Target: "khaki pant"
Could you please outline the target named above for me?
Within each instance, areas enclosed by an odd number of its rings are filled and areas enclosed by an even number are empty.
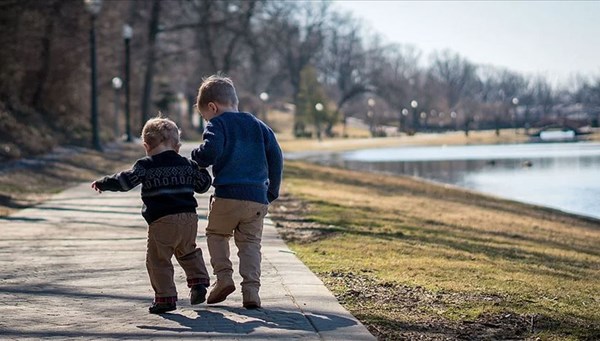
[[[238,249],[239,265],[239,272],[243,279],[242,284],[242,291],[253,291],[257,293],[260,286],[261,264],[261,242],[264,218],[267,213],[268,205],[249,201],[211,197],[206,232],[208,247],[214,272],[217,278],[231,278],[233,271],[230,258],[229,239],[233,236]]]
[[[196,247],[196,242],[198,217],[196,213],[179,213],[165,216],[151,223],[148,230],[148,238],[146,264],[151,284],[155,292],[155,301],[174,301],[178,298],[174,280],[174,269],[170,258],[174,255],[186,274],[188,287],[198,284],[209,285],[210,278],[204,262],[201,249]]]

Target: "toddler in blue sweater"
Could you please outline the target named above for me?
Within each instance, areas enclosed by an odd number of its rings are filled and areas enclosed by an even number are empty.
[[[228,78],[216,75],[205,78],[199,89],[196,106],[203,118],[208,121],[203,135],[204,143],[192,151],[192,159],[202,167],[212,166],[214,193],[209,205],[208,224],[206,230],[207,242],[212,266],[217,279],[207,299],[208,305],[224,301],[228,295],[235,291],[235,284],[232,278],[233,269],[230,258],[229,240],[232,236],[238,249],[239,263],[239,273],[243,279],[241,283],[243,306],[249,309],[259,308],[261,304],[259,293],[261,269],[261,242],[264,218],[267,213],[268,205],[278,197],[282,177],[283,159],[281,150],[272,130],[252,114],[238,111],[238,99],[233,82]]]

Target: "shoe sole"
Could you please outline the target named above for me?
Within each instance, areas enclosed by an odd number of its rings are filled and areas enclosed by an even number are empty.
[[[156,310],[149,310],[149,313],[154,314],[161,314],[167,312],[176,310],[176,307],[174,307],[172,308]]]
[[[254,303],[244,303],[243,306],[244,308],[249,309],[258,309],[262,307],[258,304]]]
[[[211,298],[209,294],[209,297],[207,301],[207,304],[213,304],[223,302],[227,297],[229,295],[235,291],[235,285],[231,285],[224,288],[223,289],[216,297],[212,298]]]
[[[205,302],[206,299],[204,298],[205,299],[201,299],[193,300],[195,301],[190,300],[190,304],[193,305],[197,305],[202,303]]]

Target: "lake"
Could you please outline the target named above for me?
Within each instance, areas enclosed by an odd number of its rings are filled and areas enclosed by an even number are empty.
[[[303,159],[324,164],[340,166],[350,169],[414,176],[442,183],[450,184],[505,198],[544,206],[600,219],[600,142],[572,142],[570,143],[545,143],[459,146],[425,146],[367,149],[348,152],[313,155],[302,155]]]

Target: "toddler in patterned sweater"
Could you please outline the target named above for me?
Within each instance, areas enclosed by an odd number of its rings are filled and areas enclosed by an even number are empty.
[[[190,296],[191,304],[198,304],[204,302],[209,284],[209,277],[200,248],[196,248],[197,225],[198,219],[196,212],[197,203],[193,192],[204,193],[211,187],[211,178],[206,169],[200,168],[196,162],[178,154],[180,146],[180,132],[176,124],[167,118],[158,117],[149,120],[145,125],[142,132],[142,139],[147,156],[136,161],[132,168],[103,178],[92,183],[92,188],[99,192],[106,191],[128,191],[141,184],[141,195],[143,203],[142,214],[149,225],[147,246],[146,265],[152,287],[155,293],[154,303],[149,308],[150,313],[158,314],[176,309],[177,293],[174,281],[174,270],[171,260],[173,254],[186,273],[187,284],[191,289]]]

